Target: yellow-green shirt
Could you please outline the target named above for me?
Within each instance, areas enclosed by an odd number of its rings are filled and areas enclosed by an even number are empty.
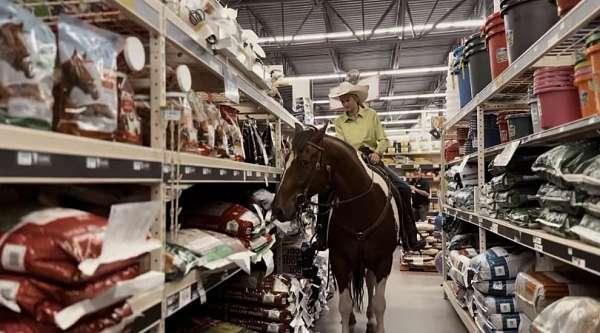
[[[345,113],[334,120],[334,123],[337,137],[353,146],[356,150],[362,147],[367,147],[381,155],[386,151],[389,146],[389,142],[382,125],[376,112],[369,108],[360,108],[356,119],[352,119]]]

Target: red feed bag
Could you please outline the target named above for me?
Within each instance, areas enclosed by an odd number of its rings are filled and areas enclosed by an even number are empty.
[[[219,202],[214,202],[197,208],[185,209],[182,213],[182,217],[183,223],[186,228],[195,228],[206,229],[224,233],[236,237],[244,239],[250,239],[254,233],[258,232],[261,227],[261,222],[258,216],[250,210],[238,204]]]

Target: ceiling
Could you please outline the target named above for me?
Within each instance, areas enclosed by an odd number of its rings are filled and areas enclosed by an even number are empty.
[[[346,72],[352,69],[366,71],[446,65],[448,54],[461,38],[473,32],[474,28],[438,29],[436,24],[474,19],[480,19],[481,0],[276,0],[230,0],[223,3],[238,10],[238,22],[246,29],[253,29],[260,37],[293,36],[297,38],[303,35],[353,31],[358,35],[331,39],[307,40],[262,43],[267,55],[267,64],[283,64],[286,76]],[[380,95],[418,94],[445,91],[445,72],[404,76],[381,76]],[[404,100],[373,102],[371,106],[378,111],[396,111],[442,104],[444,99],[410,99]],[[312,100],[326,99],[329,89],[336,85],[338,81],[312,81]],[[384,35],[380,34],[368,36],[373,28],[387,28],[405,26],[404,32]],[[315,105],[315,115],[327,115],[328,104]],[[437,28],[431,29],[418,27],[433,23]],[[400,118],[412,118],[414,114]],[[360,31],[367,31],[366,36]]]

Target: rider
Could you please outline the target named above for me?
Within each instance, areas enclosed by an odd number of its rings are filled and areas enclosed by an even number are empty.
[[[339,98],[344,108],[345,112],[334,121],[337,137],[351,145],[356,149],[366,154],[371,164],[376,165],[386,173],[392,184],[398,191],[404,203],[399,203],[407,208],[402,209],[402,220],[406,220],[405,224],[400,221],[403,226],[405,235],[415,234],[404,238],[409,244],[403,244],[414,249],[416,245],[416,231],[410,201],[412,188],[405,182],[391,169],[381,163],[382,156],[389,146],[389,142],[376,111],[364,105],[364,103],[368,96],[368,86],[353,84],[345,80],[339,86],[332,89],[329,94],[329,98]],[[406,223],[413,224],[407,228]]]

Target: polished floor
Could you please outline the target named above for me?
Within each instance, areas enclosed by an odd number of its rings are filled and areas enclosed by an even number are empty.
[[[388,281],[386,293],[387,309],[385,316],[386,333],[463,333],[467,331],[449,302],[443,298],[440,275],[436,273],[408,272],[401,272],[398,267],[398,259],[396,259],[392,273]],[[340,317],[337,307],[337,294],[329,304],[330,310],[323,313],[315,328],[315,332],[324,333],[341,333]],[[357,317],[358,323],[353,333],[366,333],[366,316],[362,314]]]

